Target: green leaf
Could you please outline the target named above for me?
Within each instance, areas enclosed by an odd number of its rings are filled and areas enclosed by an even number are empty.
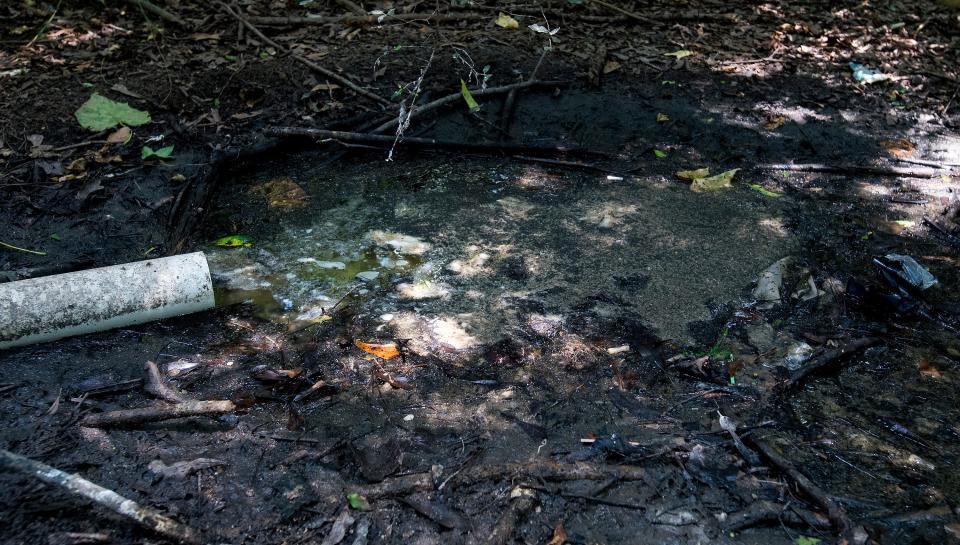
[[[253,240],[251,237],[244,235],[230,235],[218,239],[213,242],[214,245],[222,247],[251,247],[253,244]]]
[[[667,157],[667,153],[663,151],[658,149],[654,149],[654,155],[658,158],[665,158]]]
[[[126,103],[113,101],[94,92],[89,99],[77,110],[74,115],[81,126],[87,129],[98,132],[115,127],[121,124],[131,126],[139,126],[151,122],[149,113],[132,108]]]
[[[370,505],[366,498],[361,495],[357,493],[351,493],[346,496],[349,506],[353,509],[361,511],[366,511],[371,509]]]
[[[461,94],[463,97],[471,112],[476,112],[480,110],[480,106],[475,100],[469,90],[465,81],[461,79]]]
[[[774,198],[779,198],[783,196],[783,194],[767,190],[758,184],[752,184],[748,187],[767,197]]]
[[[155,159],[170,159],[175,146],[171,145],[155,150],[148,146],[143,146],[141,153],[142,160]]]
[[[672,56],[679,60],[695,54],[693,51],[687,50],[678,50],[670,53],[666,53],[665,56]]]
[[[820,538],[813,537],[807,536],[800,536],[795,539],[795,545],[816,545],[822,541]]]
[[[60,241],[61,240],[61,236],[57,233],[52,233],[49,238],[56,241]]]

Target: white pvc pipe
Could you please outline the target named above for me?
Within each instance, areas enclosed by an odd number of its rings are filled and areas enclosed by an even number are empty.
[[[214,297],[208,265],[203,252],[188,254],[0,284],[0,349],[50,341],[66,337],[133,325],[210,309],[214,307]]]

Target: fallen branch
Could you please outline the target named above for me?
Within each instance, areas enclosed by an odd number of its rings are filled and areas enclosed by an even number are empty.
[[[404,137],[396,141],[396,145],[401,146],[436,149],[452,149],[465,151],[508,154],[506,153],[533,152],[555,154],[606,155],[601,152],[572,148],[541,146],[529,146],[514,144],[500,144],[496,143],[484,144],[411,137]],[[394,145],[395,136],[379,135],[375,134],[292,127],[272,127],[264,130],[264,134],[271,136],[290,137],[306,137],[321,140],[332,140],[357,143],[378,144],[388,147]]]
[[[147,407],[135,409],[119,410],[96,414],[88,415],[80,422],[83,427],[100,427],[123,426],[194,416],[223,414],[233,412],[237,408],[232,401],[224,400],[214,401],[188,401],[172,405]]]
[[[780,523],[793,526],[803,526],[807,525],[815,529],[830,530],[830,521],[823,519],[813,512],[788,506],[783,506],[767,501],[759,501],[749,505],[741,511],[729,514],[722,524],[723,532],[731,532],[738,531],[765,523]]]
[[[601,480],[612,479],[627,481],[647,480],[650,473],[645,469],[637,466],[621,465],[599,466],[582,462],[567,464],[550,461],[535,461],[523,463],[475,466],[452,475],[446,482],[448,487],[465,486],[485,481],[500,481],[515,477],[525,477],[535,481],[541,480],[546,481]],[[423,473],[399,477],[371,485],[356,487],[351,490],[371,499],[410,494],[417,492],[432,491],[436,486],[430,474]]]
[[[781,164],[767,164],[757,165],[756,168],[760,170],[825,173],[851,175],[867,175],[897,177],[934,178],[939,176],[944,172],[929,168],[872,167],[868,166],[845,166],[818,164],[798,164],[785,163]]]
[[[791,374],[789,379],[780,386],[780,390],[785,392],[800,385],[811,375],[840,366],[851,355],[870,347],[880,344],[881,339],[873,337],[866,337],[850,341],[838,348],[826,350],[806,363],[802,367]]]
[[[960,248],[960,237],[958,237],[928,217],[923,217],[923,223],[932,229],[941,236],[951,245]]]
[[[181,394],[165,383],[160,375],[157,365],[152,361],[147,361],[145,367],[147,374],[147,380],[144,388],[147,392],[156,397],[172,403],[181,403],[187,400]]]
[[[490,529],[484,542],[485,545],[504,545],[510,542],[518,522],[537,505],[538,499],[532,490],[521,488],[515,488],[511,494],[510,503],[494,527]]]
[[[470,89],[471,95],[475,97],[490,96],[533,87],[544,87],[564,85],[566,82],[558,81],[546,81],[528,80],[528,81],[507,85],[482,89]],[[462,94],[458,92],[440,98],[423,105],[417,107],[410,113],[409,120],[426,113],[439,108],[448,104],[463,100]],[[380,133],[395,128],[399,122],[398,118],[390,121],[378,126],[370,131],[372,133]]]
[[[178,25],[185,28],[187,25],[186,21],[170,12],[154,4],[147,0],[126,0],[126,2],[142,9],[159,17],[164,20]]]
[[[827,515],[837,532],[841,535],[845,535],[853,529],[853,525],[847,516],[845,510],[831,498],[828,494],[799,471],[787,460],[769,445],[760,439],[753,436],[748,436],[744,438],[761,456],[786,475],[808,496],[827,511]]]
[[[33,476],[46,483],[55,485],[75,495],[83,497],[111,511],[129,519],[141,526],[177,542],[193,544],[199,544],[201,541],[196,531],[173,520],[148,507],[144,507],[129,499],[122,496],[111,490],[100,486],[77,475],[68,473],[34,460],[13,453],[6,450],[0,450],[0,463],[9,468]]]
[[[266,36],[247,19],[238,13],[233,11],[229,6],[222,2],[218,1],[218,5],[257,36],[265,43],[269,45],[278,51],[286,53],[292,58],[303,64],[309,68],[320,73],[329,78],[338,82],[351,89],[355,92],[363,96],[387,106],[391,105],[390,101],[371,92],[366,90],[344,77],[322,66],[315,63],[304,57],[292,52]]]

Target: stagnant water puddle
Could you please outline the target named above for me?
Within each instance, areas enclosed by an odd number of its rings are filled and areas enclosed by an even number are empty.
[[[370,301],[368,312],[375,312],[403,338],[445,337],[448,348],[461,349],[501,339],[515,329],[559,326],[568,316],[584,312],[634,315],[659,337],[689,343],[697,332],[689,323],[710,321],[719,307],[738,298],[763,269],[789,252],[794,245],[784,227],[783,206],[743,189],[721,194],[698,194],[669,179],[649,176],[620,178],[547,169],[534,165],[436,157],[408,162],[378,162],[311,169],[300,164],[235,181],[231,198],[222,204],[207,228],[209,238],[240,234],[251,239],[250,247],[209,249],[208,255],[221,302],[250,301],[267,317],[298,328],[315,321],[349,292]],[[277,207],[251,189],[279,179],[297,183],[309,195],[295,206]],[[433,334],[417,330],[421,318],[432,324]]]

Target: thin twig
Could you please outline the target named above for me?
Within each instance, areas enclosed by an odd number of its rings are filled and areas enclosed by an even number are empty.
[[[545,87],[552,86],[564,85],[566,82],[556,81],[527,81],[519,83],[496,87],[492,87],[485,89],[470,89],[470,92],[475,98],[481,96],[489,96],[499,94],[506,93],[514,89],[522,89],[541,86]],[[412,119],[418,116],[446,105],[463,99],[461,92],[456,92],[423,105],[410,112],[409,118]],[[373,129],[368,132],[375,133],[380,133],[395,128],[399,122],[396,118]]]
[[[229,6],[222,2],[218,1],[218,5],[225,11],[235,18],[263,41],[278,51],[288,53],[290,57],[310,68],[340,83],[361,95],[375,101],[385,105],[391,105],[390,101],[371,92],[361,87],[344,77],[295,53],[292,52],[266,36],[256,27],[240,14],[232,10]]]
[[[187,26],[186,21],[170,12],[154,4],[147,0],[126,0],[127,3],[134,5],[163,19],[183,27]]]
[[[42,463],[5,450],[0,450],[0,462],[7,467],[37,478],[43,482],[57,486],[75,495],[83,497],[160,535],[181,543],[198,544],[202,541],[196,531],[173,520],[148,507],[143,506],[110,490],[85,479],[77,475],[68,473]]]
[[[791,463],[764,441],[753,436],[749,436],[744,439],[767,460],[778,469],[784,473],[805,493],[827,511],[828,516],[839,534],[844,535],[853,527],[843,508],[833,500],[829,494],[795,468]]]
[[[464,14],[440,14],[409,13],[389,15],[355,15],[307,17],[299,16],[284,17],[280,16],[252,16],[248,18],[251,23],[269,26],[296,25],[360,24],[376,25],[396,21],[450,22],[491,20],[488,15],[463,13]]]
[[[443,140],[428,138],[405,137],[398,141],[396,145],[438,149],[452,149],[477,152],[498,153],[502,154],[514,152],[534,152],[552,154],[574,154],[600,156],[607,156],[603,152],[557,146],[529,146],[517,144],[495,143],[486,144]],[[395,136],[294,127],[271,127],[264,129],[264,133],[270,136],[315,138],[321,140],[334,140],[350,142],[360,142],[388,146],[394,144]]]
[[[810,172],[855,175],[867,175],[901,177],[932,178],[940,176],[943,172],[932,169],[916,169],[892,167],[849,166],[817,164],[797,164],[785,163],[783,164],[764,164],[755,166],[760,170],[773,170],[799,172]]]
[[[4,247],[13,250],[27,253],[40,256],[46,256],[47,254],[46,252],[36,251],[23,248],[19,247],[0,241],[0,247]]]

